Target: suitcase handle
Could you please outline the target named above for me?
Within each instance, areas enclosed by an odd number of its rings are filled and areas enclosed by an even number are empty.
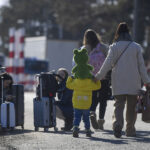
[[[3,84],[3,76],[1,76],[1,91],[2,89],[1,93],[2,91],[1,95],[2,103],[4,103],[4,96],[3,91],[4,93]]]
[[[61,80],[65,80],[59,75],[54,73],[51,75],[55,75],[53,76],[60,78]]]
[[[39,75],[39,82],[40,94],[40,99],[42,99],[42,80]]]
[[[40,74],[36,74],[35,76],[35,80],[37,77],[39,81],[39,85],[40,95],[40,100],[42,97],[42,81],[40,77]],[[38,97],[38,95],[35,96]],[[37,93],[37,92],[36,91],[36,93]]]

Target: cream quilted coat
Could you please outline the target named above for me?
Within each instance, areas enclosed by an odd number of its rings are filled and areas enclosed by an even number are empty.
[[[132,42],[121,57],[120,58],[116,65],[113,67],[116,61],[119,57],[121,53],[129,43],[131,41],[120,41],[115,43],[114,43],[110,46],[109,51],[107,57],[104,62],[101,68],[97,74],[96,73],[96,78],[100,79],[100,80],[104,79],[105,76],[108,71],[112,69],[112,91],[113,95],[124,95],[122,94],[136,95],[141,87],[141,81],[143,81],[143,83],[150,83],[150,80],[147,74],[143,58],[142,53],[142,49],[140,45],[135,42]]]

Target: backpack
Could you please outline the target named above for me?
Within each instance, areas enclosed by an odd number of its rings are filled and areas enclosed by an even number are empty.
[[[89,64],[93,66],[94,67],[93,74],[95,75],[100,69],[103,64],[104,61],[106,57],[105,57],[104,53],[100,50],[101,44],[98,44],[97,47],[92,50],[89,54]]]

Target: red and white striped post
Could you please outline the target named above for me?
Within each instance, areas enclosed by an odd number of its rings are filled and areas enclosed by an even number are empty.
[[[9,59],[7,63],[6,70],[13,78],[15,77],[14,70],[15,70],[14,66],[14,62],[15,50],[15,28],[10,28],[9,31]]]
[[[17,30],[14,29],[16,28],[10,28],[9,33],[9,57],[8,64],[6,68],[6,71],[13,77],[14,83],[19,83],[24,84],[24,35],[25,31],[24,33],[24,28],[21,28]]]
[[[19,65],[17,70],[18,80],[19,83],[24,84],[25,80],[24,82],[24,38],[25,32],[24,28],[20,28],[18,31],[19,35],[19,54],[18,52],[19,56],[18,58],[19,60],[18,59]]]

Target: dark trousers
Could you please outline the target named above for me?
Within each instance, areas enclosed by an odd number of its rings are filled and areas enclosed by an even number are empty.
[[[110,91],[108,90],[110,90],[109,86],[109,82],[108,80],[104,80],[102,81],[101,82],[101,89],[96,91],[93,91],[92,96],[92,104],[90,110],[90,111],[94,111],[95,112],[98,105],[99,103],[99,119],[104,119],[105,114],[107,105],[107,101],[109,98],[110,97],[109,93]]]

